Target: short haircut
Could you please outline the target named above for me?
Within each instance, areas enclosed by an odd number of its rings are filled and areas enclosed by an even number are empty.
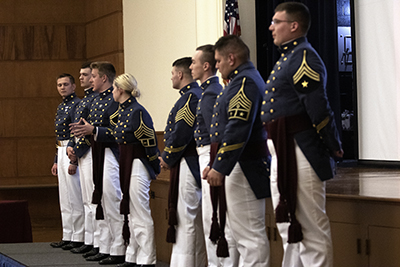
[[[98,61],[100,62],[95,62],[91,63],[91,69],[97,69],[100,76],[106,75],[107,76],[110,83],[113,83],[116,73],[116,71],[114,67],[110,62],[104,61]]]
[[[215,74],[216,72],[216,66],[215,53],[214,46],[210,44],[206,45],[205,45],[197,47],[196,51],[202,51],[202,55],[200,58],[202,62],[203,63],[207,62],[210,64],[212,73]]]
[[[126,73],[121,75],[120,75],[114,80],[113,84],[116,88],[120,88],[129,93],[134,97],[138,97],[140,96],[140,92],[138,88],[136,79],[135,78],[132,74]]]
[[[287,15],[289,20],[295,21],[299,23],[300,27],[300,30],[306,35],[311,25],[311,18],[309,10],[307,6],[299,2],[285,2],[280,4],[275,8],[275,12],[284,11],[285,11]]]
[[[85,62],[81,65],[81,69],[90,68],[91,68],[91,62]]]
[[[59,75],[56,80],[58,81],[58,79],[64,78],[66,77],[70,79],[71,84],[75,84],[75,80],[73,76],[70,74],[67,73],[63,73]]]
[[[191,72],[191,71],[189,68],[192,63],[192,58],[190,57],[182,57],[184,58],[177,59],[177,60],[173,62],[172,66],[178,68],[182,71],[185,76],[189,76],[192,77]]]
[[[233,53],[239,60],[242,63],[249,61],[250,55],[250,51],[248,47],[243,41],[241,38],[235,35],[229,35],[221,37],[219,39],[214,46],[215,51],[218,51],[218,53],[225,57],[226,56],[230,53]]]

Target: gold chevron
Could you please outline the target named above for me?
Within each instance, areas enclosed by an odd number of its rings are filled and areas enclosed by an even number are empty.
[[[141,142],[144,147],[152,147],[156,145],[155,136],[154,132],[151,128],[147,127],[143,121],[142,116],[142,112],[140,112],[140,124],[137,130],[135,131],[134,132],[135,137]]]
[[[110,122],[111,126],[115,126],[114,127],[116,126],[118,121],[119,109],[113,113],[110,117]]]
[[[244,142],[242,143],[236,144],[222,147],[219,149],[217,154],[222,154],[226,152],[236,150],[242,148],[244,144]]]
[[[297,84],[301,79],[304,75],[305,75],[314,80],[318,82],[320,81],[320,75],[315,71],[307,64],[306,57],[306,50],[304,50],[303,55],[303,59],[301,64],[299,68],[295,74],[294,73],[293,80],[294,84]]]
[[[229,115],[229,119],[240,119],[246,121],[247,121],[251,110],[252,104],[251,100],[247,98],[247,97],[244,92],[244,85],[246,80],[245,76],[242,81],[242,85],[237,94],[230,100],[229,105],[228,113]]]
[[[183,119],[190,127],[193,127],[195,120],[195,116],[191,111],[189,105],[192,94],[191,94],[188,99],[188,100],[185,104],[177,113],[175,118],[175,122],[179,122],[178,121]]]

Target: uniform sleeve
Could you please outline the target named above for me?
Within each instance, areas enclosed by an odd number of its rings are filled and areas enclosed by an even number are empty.
[[[299,98],[311,120],[315,129],[327,147],[331,151],[337,151],[341,149],[341,144],[333,113],[330,107],[326,93],[326,71],[322,61],[319,56],[311,51],[304,49],[302,52],[302,62],[298,69],[294,73],[290,73],[294,88]]]
[[[253,124],[257,115],[260,111],[261,99],[262,97],[260,92],[254,81],[244,76],[235,86],[236,90],[232,90],[234,85],[231,85],[230,91],[236,93],[230,99],[226,111],[228,115],[228,122],[224,130],[223,137],[220,143],[220,147],[215,160],[212,166],[217,171],[225,175],[229,175],[239,158],[250,137],[253,128]]]
[[[208,133],[210,133],[210,129],[212,118],[213,111],[213,107],[215,103],[217,96],[217,95],[210,93],[208,93],[206,92],[203,97],[203,98],[200,103],[202,103],[201,108],[201,110],[204,121],[207,128]]]
[[[195,121],[196,108],[198,103],[198,98],[195,94],[191,93],[187,93],[181,97],[178,101],[177,111],[175,115],[174,121],[168,121],[167,123],[166,132],[170,132],[165,135],[166,137],[165,143],[165,147],[162,156],[163,160],[170,166],[174,166],[181,159],[186,147],[191,141],[193,138],[194,133],[193,132]],[[169,126],[170,123],[173,126]]]

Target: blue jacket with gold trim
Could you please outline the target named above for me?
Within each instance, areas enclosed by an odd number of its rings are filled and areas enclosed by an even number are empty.
[[[107,143],[108,147],[110,147],[117,160],[119,156],[119,151],[113,135],[114,129],[117,123],[118,119],[118,111],[119,103],[114,100],[112,94],[113,86],[103,92],[98,94],[93,100],[90,107],[90,111],[88,117],[88,122],[97,128],[96,136],[97,135],[96,142],[102,142]]]
[[[141,162],[144,164],[152,179],[156,179],[156,175],[160,173],[160,162],[158,158],[159,152],[157,145],[157,140],[152,119],[149,113],[142,105],[138,103],[135,97],[131,97],[120,105],[118,118],[118,122],[115,128],[114,133],[115,139],[118,144],[127,144],[134,143],[141,144],[145,149],[147,158],[140,158]]]
[[[205,145],[209,145],[211,143],[210,136],[210,128],[213,109],[217,96],[222,92],[222,86],[219,82],[219,78],[215,76],[206,80],[201,86],[203,90],[202,96],[198,104],[196,118],[197,116],[197,121],[196,128],[194,134],[195,139],[197,147],[201,147]]]
[[[59,104],[57,110],[55,120],[55,125],[56,141],[63,141],[71,139],[71,133],[69,128],[69,124],[74,121],[74,114],[76,107],[80,100],[75,93],[63,98],[63,102]],[[54,163],[57,163],[57,151],[55,156]]]
[[[264,99],[261,113],[263,122],[267,123],[281,117],[301,114],[306,113],[312,121],[313,128],[297,133],[294,137],[298,145],[317,174],[322,181],[332,178],[335,171],[335,161],[331,158],[330,153],[341,149],[341,144],[332,111],[329,104],[326,93],[326,69],[322,60],[308,41],[306,37],[302,37],[280,47],[281,57],[276,63],[266,83]]]
[[[260,115],[264,84],[265,84],[262,78],[251,62],[247,62],[242,64],[228,76],[231,80],[228,86],[219,95],[214,106],[211,127],[211,142],[217,142],[220,146],[215,160],[212,166],[215,170],[225,175],[229,175],[238,161],[255,195],[258,199],[270,196],[269,163],[267,157],[263,157],[243,158],[242,155],[246,148],[254,146],[253,144],[265,144],[267,136],[261,121]]]
[[[196,110],[202,91],[197,82],[193,82],[180,89],[181,96],[170,111],[164,134],[164,139],[165,147],[162,156],[163,160],[171,167],[179,163],[184,153],[186,148],[193,140],[194,143],[194,129],[196,121]],[[185,159],[190,169],[198,184],[200,184],[200,170],[198,160],[198,156],[187,156]]]
[[[76,107],[75,112],[74,118],[73,122],[76,123],[82,118],[86,120],[89,114],[91,102],[93,101],[94,97],[98,95],[97,93],[93,91],[93,88],[89,88],[85,90],[85,95],[81,100]],[[73,147],[76,156],[79,158],[86,154],[90,147],[91,146],[90,142],[90,138],[86,137],[81,137],[76,143],[74,137],[72,137],[67,145]]]

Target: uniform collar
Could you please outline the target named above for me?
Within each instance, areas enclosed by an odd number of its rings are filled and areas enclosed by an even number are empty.
[[[124,109],[128,108],[131,105],[136,102],[136,98],[132,96],[124,102],[120,104],[120,107]]]
[[[93,87],[89,88],[88,88],[84,90],[85,94],[85,95],[89,95],[93,93]]]
[[[179,91],[181,95],[185,94],[186,92],[192,88],[193,88],[198,86],[197,82],[193,82],[188,84],[187,85],[180,89],[180,91]]]
[[[228,79],[231,80],[235,78],[239,73],[246,69],[250,68],[254,68],[254,66],[252,62],[248,61],[244,63],[239,66],[233,71],[229,74]]]
[[[111,87],[109,88],[103,92],[98,94],[101,96],[99,97],[103,98],[112,93],[113,87]]]
[[[210,84],[218,82],[219,78],[217,76],[213,76],[209,78],[206,81],[201,84],[201,87],[204,91]]]
[[[297,46],[302,43],[307,41],[307,38],[305,37],[300,37],[285,44],[280,46],[278,49],[279,52],[281,53],[285,53],[285,54],[290,51],[291,51]]]
[[[72,93],[72,94],[68,96],[63,99],[63,103],[64,101],[65,103],[71,101],[72,99],[76,97],[76,93]]]

